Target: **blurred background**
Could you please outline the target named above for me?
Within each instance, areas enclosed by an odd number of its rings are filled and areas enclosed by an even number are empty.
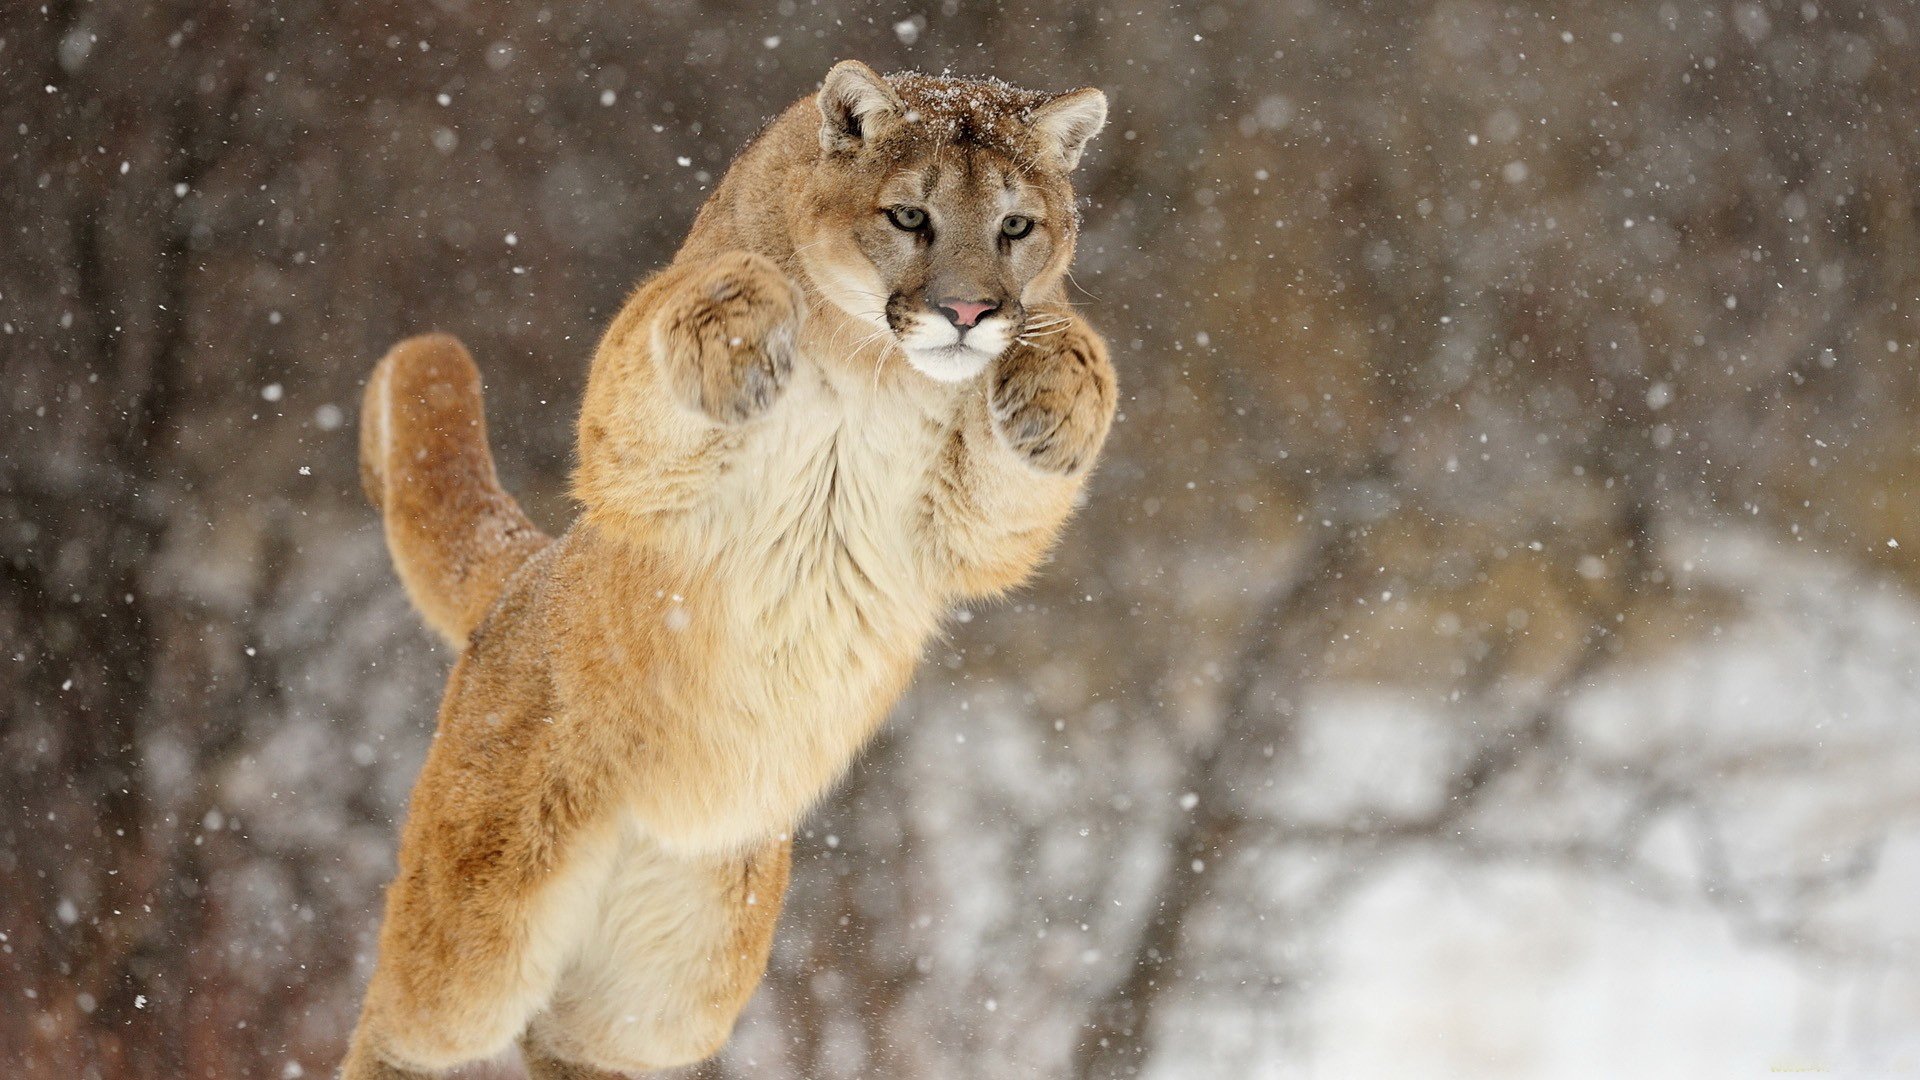
[[[357,1005],[402,809],[449,662],[408,609],[354,475],[357,392],[374,360],[398,336],[437,327],[463,336],[483,365],[501,470],[543,526],[564,527],[574,412],[595,338],[639,278],[663,264],[736,150],[839,59],[1109,92],[1114,117],[1079,173],[1086,222],[1076,280],[1123,373],[1122,415],[1088,503],[1038,584],[1006,603],[957,613],[888,730],[804,829],[772,971],[730,1047],[702,1078],[1609,1077],[1920,1074],[1920,10],[1904,0],[980,3],[122,0],[17,2],[0,14],[0,1058],[23,1079],[331,1076]]]

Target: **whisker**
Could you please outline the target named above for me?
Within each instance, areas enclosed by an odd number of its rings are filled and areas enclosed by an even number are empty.
[[[869,345],[882,340],[890,332],[885,330],[874,330],[866,334],[854,344],[849,356],[857,356],[859,352]]]
[[[874,367],[873,375],[870,386],[870,392],[877,392],[881,374],[892,355],[891,351],[883,349]],[[870,336],[869,341],[881,341],[881,335],[877,331],[875,335]]]
[[[1066,280],[1090,298],[1094,300],[1099,300],[1098,296],[1080,284],[1074,276],[1071,270],[1066,271]],[[1067,301],[1071,306],[1073,301]]]
[[[797,255],[813,248],[832,241],[839,238],[832,236],[828,236],[809,244],[795,248],[793,254]]]

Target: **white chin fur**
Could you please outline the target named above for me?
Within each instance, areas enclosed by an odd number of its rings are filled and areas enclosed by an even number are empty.
[[[907,347],[904,351],[910,364],[917,370],[933,379],[943,382],[962,382],[977,375],[998,355],[963,345],[950,345],[931,349]]]
[[[964,381],[978,374],[1011,343],[1011,324],[1003,319],[989,319],[963,337],[944,320],[922,317],[915,320],[901,339],[903,350],[913,367],[932,378],[944,382]]]

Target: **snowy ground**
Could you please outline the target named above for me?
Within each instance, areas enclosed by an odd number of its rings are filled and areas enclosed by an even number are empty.
[[[1202,987],[1165,1018],[1168,1039],[1149,1076],[1481,1078],[1753,1077],[1804,1072],[1853,1077],[1920,1075],[1920,604],[1891,590],[1734,533],[1704,541],[1688,561],[1700,579],[1740,590],[1750,607],[1715,640],[1689,645],[1583,693],[1568,709],[1571,728],[1552,788],[1515,784],[1481,812],[1473,832],[1386,856],[1333,905],[1294,953],[1299,985],[1273,1003],[1252,1004],[1228,988]],[[1359,710],[1376,734],[1396,724],[1415,739],[1378,738],[1372,755],[1348,733],[1336,769],[1352,794],[1422,787],[1416,749],[1436,722],[1405,702],[1396,714],[1359,695],[1321,703],[1309,723],[1338,730]]]

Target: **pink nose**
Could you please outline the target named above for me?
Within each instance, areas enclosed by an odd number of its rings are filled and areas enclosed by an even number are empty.
[[[981,317],[998,309],[999,304],[991,302],[958,300],[951,298],[945,298],[938,301],[937,305],[953,324],[958,327],[967,328],[975,326]]]

